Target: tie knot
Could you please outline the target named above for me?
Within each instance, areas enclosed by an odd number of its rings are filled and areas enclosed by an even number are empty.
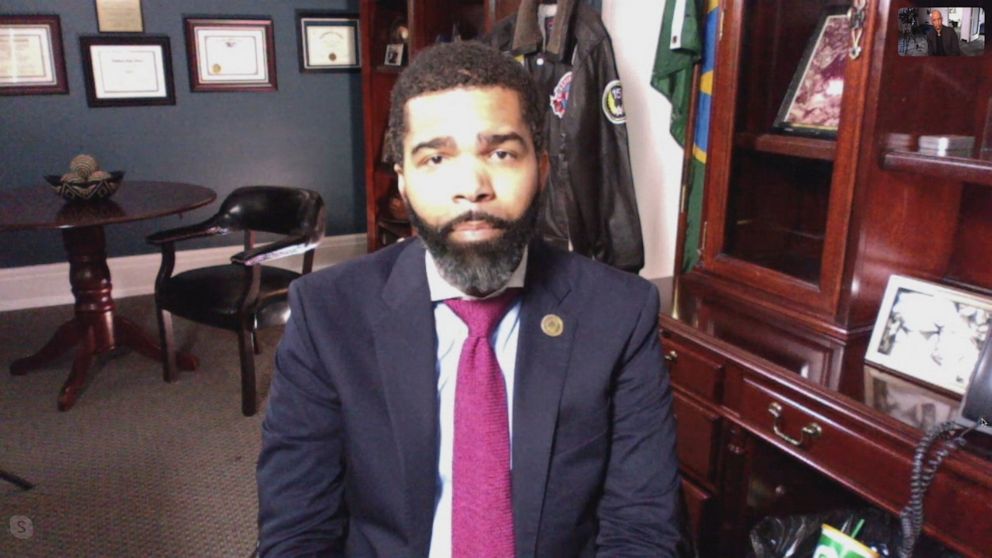
[[[507,289],[504,293],[492,298],[473,300],[451,299],[444,301],[452,310],[468,327],[470,337],[488,337],[519,295],[519,289]]]

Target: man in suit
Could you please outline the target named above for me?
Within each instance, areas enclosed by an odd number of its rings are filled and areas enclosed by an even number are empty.
[[[544,105],[527,73],[516,62],[479,43],[440,44],[421,53],[401,75],[393,89],[389,141],[402,194],[419,237],[297,280],[290,289],[292,315],[277,353],[258,467],[260,550],[262,556],[500,557],[559,556],[674,556],[680,533],[676,512],[679,486],[670,388],[657,333],[658,296],[655,287],[638,277],[533,240],[538,199],[549,168],[542,130]]]
[[[935,9],[930,14],[932,26],[927,32],[926,35],[928,50],[927,54],[931,56],[961,56],[960,44],[956,32],[951,28],[943,26],[943,15],[939,10]]]

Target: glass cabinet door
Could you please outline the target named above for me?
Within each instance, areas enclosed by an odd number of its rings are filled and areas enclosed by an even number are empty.
[[[710,168],[708,172],[704,268],[727,277],[828,312],[839,286],[844,234],[850,202],[846,194],[853,186],[853,164],[838,165],[838,145],[853,142],[845,133],[847,107],[855,105],[861,84],[850,55],[852,44],[850,3],[831,0],[730,0],[727,7],[719,49],[711,133]]]
[[[844,75],[850,41],[847,11],[825,2],[781,2],[750,1],[745,12],[742,43],[741,79],[726,212],[724,252],[730,256],[815,284],[819,282],[833,167],[833,149],[841,116]]]

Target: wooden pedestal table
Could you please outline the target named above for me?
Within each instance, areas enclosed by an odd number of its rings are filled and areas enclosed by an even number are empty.
[[[116,314],[106,253],[104,226],[153,218],[185,212],[211,203],[216,197],[216,193],[205,187],[183,183],[126,181],[111,198],[103,200],[66,202],[45,186],[0,191],[0,231],[60,229],[69,264],[69,280],[75,300],[73,318],[59,327],[48,342],[36,354],[14,361],[10,367],[11,374],[22,375],[51,361],[75,346],[76,351],[70,373],[58,396],[58,408],[63,411],[72,407],[85,384],[88,371],[95,356],[122,347],[129,347],[150,358],[161,361],[161,347],[134,322]],[[197,358],[188,354],[178,354],[177,363],[181,369],[191,370],[197,367]]]

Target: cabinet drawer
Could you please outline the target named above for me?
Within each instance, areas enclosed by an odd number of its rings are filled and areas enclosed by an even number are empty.
[[[719,402],[723,373],[722,361],[692,344],[669,335],[663,335],[662,344],[673,384],[699,395],[707,401]]]
[[[695,541],[697,549],[701,546],[703,541],[716,534],[715,526],[711,525],[712,509],[714,502],[712,494],[688,479],[683,479],[682,486],[685,498],[688,526],[688,531]]]
[[[701,481],[708,484],[712,483],[719,429],[720,416],[676,392],[674,398],[674,410],[677,421],[677,451],[680,464],[683,470],[691,474]]]
[[[904,499],[907,492],[909,478],[907,464],[895,454],[874,443],[862,433],[843,415],[797,393],[790,395],[744,378],[741,397],[741,417],[752,431],[792,453],[802,460],[862,494],[888,495],[895,499]],[[880,476],[879,470],[889,472]]]

